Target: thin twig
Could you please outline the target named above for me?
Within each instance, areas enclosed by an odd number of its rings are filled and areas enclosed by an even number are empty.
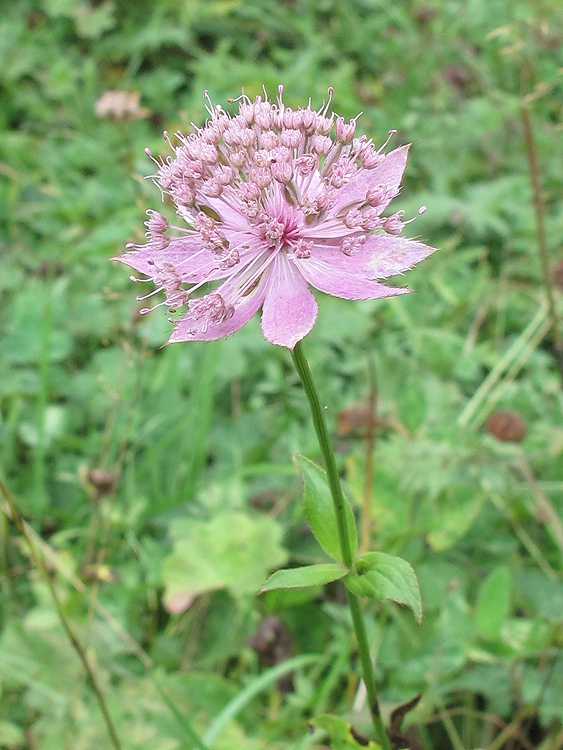
[[[546,523],[553,540],[557,546],[563,561],[563,524],[555,508],[549,499],[542,490],[525,456],[514,461],[513,465],[517,469],[529,486],[536,500],[536,507],[534,515],[538,521]]]
[[[360,553],[368,552],[370,539],[372,498],[374,465],[375,434],[376,426],[377,396],[377,386],[375,370],[375,365],[371,357],[368,362],[369,372],[369,387],[367,417],[366,450],[363,499],[361,521]]]
[[[88,640],[91,636],[96,604],[100,585],[100,580],[99,575],[106,555],[109,535],[110,517],[111,501],[110,499],[108,511],[102,516],[103,520],[103,528],[99,551],[93,568],[95,577],[90,596],[89,601],[88,613],[87,618],[90,626]],[[101,504],[97,510],[101,511]]]
[[[520,742],[523,738],[521,729],[521,725],[530,714],[529,710],[522,708],[518,713],[514,720],[501,732],[496,737],[488,746],[485,750],[501,750],[504,746],[506,741],[515,737],[517,737]]]
[[[549,320],[546,319],[514,361],[501,380],[489,395],[487,400],[483,405],[480,411],[474,419],[472,425],[473,430],[478,429],[485,421],[505,392],[516,378],[522,368],[539,345],[550,328]]]
[[[50,562],[60,575],[70,583],[74,589],[86,596],[86,586],[73,572],[59,554],[34,531],[25,520],[21,519],[27,535],[45,558]],[[153,661],[121,624],[100,602],[96,601],[94,606],[96,611],[130,648],[133,653],[139,658],[147,670],[152,669]],[[0,504],[2,510],[8,519],[12,516],[9,507],[4,507]]]
[[[466,707],[454,707],[456,708],[445,709],[438,714],[430,717],[420,722],[426,725],[442,721],[445,713],[450,716],[465,715],[479,719],[484,722],[492,724],[503,730],[505,730],[513,725],[507,723],[494,714],[479,711]],[[525,750],[535,750],[534,746],[521,734],[517,734],[516,737]]]
[[[0,479],[0,491],[9,509],[11,519],[25,540],[34,564],[40,571],[49,589],[62,625],[72,646],[76,652],[84,668],[87,679],[96,697],[105,722],[110,739],[116,750],[123,750],[95,673],[81,644],[74,632],[60,601],[53,582],[37,549],[15,505],[11,495],[4,484]]]
[[[479,308],[469,328],[462,352],[462,356],[468,356],[473,352],[480,329],[485,320],[491,306],[491,302],[488,298]]]
[[[458,418],[458,423],[461,427],[475,429],[475,416],[479,409],[486,408],[486,401],[489,397],[489,394],[510,367],[516,362],[520,363],[520,358],[523,352],[526,358],[530,355],[547,330],[542,330],[547,318],[547,308],[542,304],[531,321],[517,339],[501,357],[474,394]],[[533,341],[533,347],[530,349],[530,341]],[[540,336],[539,340],[535,339]]]
[[[531,556],[536,562],[541,569],[550,580],[558,580],[559,576],[549,563],[544,557],[540,549],[520,524],[512,510],[506,505],[500,495],[496,493],[488,480],[482,480],[480,484],[485,493],[488,498],[495,506],[507,519],[521,542]]]
[[[562,381],[563,381],[563,344],[553,290],[553,282],[547,245],[545,227],[545,204],[540,186],[539,171],[533,131],[533,125],[528,106],[524,103],[521,107],[521,115],[534,205],[538,248],[540,255],[542,268],[543,282],[548,304],[548,314],[551,326],[557,363]]]
[[[438,699],[439,704],[438,709],[438,713],[443,722],[445,730],[449,738],[454,750],[464,750],[463,745],[456,728],[451,718],[451,715],[446,708],[440,696]]]
[[[1,558],[1,569],[2,587],[7,600],[11,599],[14,603],[18,602],[17,590],[14,581],[16,573],[10,557],[10,522],[6,515],[2,515],[2,542],[3,554]]]

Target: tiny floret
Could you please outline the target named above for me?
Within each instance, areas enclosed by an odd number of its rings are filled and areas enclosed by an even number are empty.
[[[140,310],[142,315],[161,306],[179,317],[170,318],[173,328],[169,341],[214,340],[235,332],[262,307],[262,330],[268,341],[292,349],[313,327],[319,307],[310,287],[340,298],[358,300],[381,298],[407,293],[408,288],[387,286],[380,280],[406,271],[434,251],[432,247],[401,236],[406,223],[403,211],[385,214],[393,198],[398,194],[407,159],[408,145],[384,152],[394,131],[379,149],[366,135],[356,136],[357,117],[349,121],[328,111],[333,89],[326,104],[316,111],[310,105],[296,109],[284,106],[281,85],[275,102],[259,95],[253,101],[244,94],[238,98],[238,114],[230,115],[222,107],[213,105],[205,92],[209,117],[203,128],[194,127],[191,135],[163,133],[173,155],[157,160],[148,148],[145,153],[156,165],[155,182],[174,204],[179,221],[173,224],[158,210],[147,211],[145,245],[126,244],[127,252],[117,258],[147,278],[130,277],[135,282],[153,282],[153,290],[138,300],[160,295],[160,303]]]

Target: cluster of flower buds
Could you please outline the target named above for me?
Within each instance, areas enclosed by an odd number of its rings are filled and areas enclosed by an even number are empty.
[[[194,127],[191,135],[175,134],[179,145],[173,146],[166,131],[165,135],[175,155],[159,162],[155,179],[163,191],[171,196],[181,217],[194,223],[199,232],[197,221],[201,207],[211,199],[228,195],[228,202],[251,222],[262,224],[266,213],[263,198],[273,183],[288,186],[297,204],[302,206],[308,215],[321,216],[335,201],[338,191],[350,182],[358,168],[372,169],[383,161],[382,148],[376,149],[372,141],[364,136],[355,139],[357,117],[349,121],[328,113],[329,102],[318,111],[313,110],[310,104],[305,108],[292,109],[283,105],[281,94],[276,104],[259,96],[253,101],[244,95],[240,98],[238,115],[231,117],[219,106],[208,105],[211,118],[203,128]],[[322,184],[322,196],[319,196],[319,178]],[[309,175],[310,180],[293,179]],[[381,205],[388,203],[383,196]],[[330,135],[335,129],[335,138]]]

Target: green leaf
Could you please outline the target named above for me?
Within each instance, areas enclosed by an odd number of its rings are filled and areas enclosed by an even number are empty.
[[[173,551],[163,562],[162,577],[166,587],[165,605],[171,612],[178,613],[186,610],[195,597],[203,592],[226,588],[236,596],[254,593],[259,590],[270,569],[286,563],[287,554],[281,545],[282,527],[273,519],[266,516],[256,517],[240,512],[229,511],[217,515],[209,521],[198,521],[191,519],[178,520],[171,525],[171,534],[175,539]]]
[[[422,603],[417,578],[411,565],[401,558],[380,552],[369,552],[356,559],[356,573],[346,577],[345,583],[349,590],[361,596],[366,596],[378,601],[386,598],[408,606],[412,609],[418,624],[422,619]]]
[[[341,578],[347,573],[347,570],[338,564],[328,563],[301,567],[289,569],[279,570],[272,574],[265,584],[262,590],[266,591],[274,589],[282,589],[315,586],[319,586]]]
[[[330,715],[322,715],[315,718],[311,721],[312,725],[326,731],[330,738],[331,747],[335,750],[344,750],[364,748],[368,748],[368,750],[381,750],[380,745],[368,740],[361,735],[349,724],[338,717]]]
[[[498,637],[503,623],[510,611],[511,601],[511,578],[510,571],[505,567],[499,567],[489,575],[482,585],[478,594],[475,614],[477,628],[483,635],[493,638]]]
[[[560,580],[550,580],[543,572],[531,570],[521,570],[514,573],[514,586],[524,598],[528,614],[533,614],[551,621],[559,623],[563,621],[563,587]]]
[[[315,463],[303,455],[293,455],[293,461],[301,472],[304,480],[304,493],[303,500],[305,515],[313,533],[324,551],[335,560],[342,561],[342,556],[336,515],[325,471]],[[352,555],[355,555],[357,541],[355,520],[348,501],[344,498],[344,508]]]

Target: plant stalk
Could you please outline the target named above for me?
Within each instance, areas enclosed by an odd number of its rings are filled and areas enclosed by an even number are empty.
[[[364,553],[369,550],[371,527],[373,481],[374,469],[374,458],[376,423],[377,390],[374,361],[370,359],[368,363],[369,371],[369,389],[367,415],[368,421],[365,441],[365,464],[364,485],[361,518],[360,552]]]
[[[74,632],[60,601],[53,582],[37,549],[17,509],[10,493],[2,481],[0,479],[0,491],[8,507],[10,519],[22,535],[28,547],[33,562],[40,571],[50,591],[54,604],[62,625],[72,646],[76,652],[84,668],[87,680],[95,695],[105,722],[108,734],[115,750],[122,750],[122,746],[118,736],[110,714],[102,691],[93,668],[83,647]]]
[[[540,185],[539,169],[537,159],[532,120],[527,104],[522,104],[521,109],[521,116],[525,142],[535,212],[537,240],[542,266],[543,283],[547,299],[549,320],[551,325],[556,360],[562,381],[563,381],[563,343],[559,317],[557,311],[553,286],[553,281],[546,238],[545,223],[545,205]]]
[[[349,569],[353,563],[351,544],[345,520],[344,506],[345,502],[339,478],[334,455],[320,399],[314,383],[310,368],[304,355],[301,342],[298,342],[292,352],[292,358],[308,400],[315,430],[327,472],[327,476],[335,510],[343,562]],[[364,620],[359,601],[356,595],[347,590],[347,596],[352,618],[372,720],[378,742],[384,750],[391,750],[390,740],[382,721]]]

